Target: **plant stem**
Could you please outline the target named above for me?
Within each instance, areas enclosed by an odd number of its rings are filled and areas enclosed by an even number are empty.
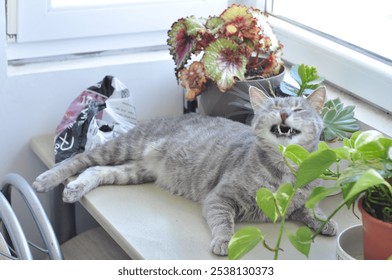
[[[296,171],[291,165],[288,161],[286,157],[284,156],[283,158],[284,162],[286,165],[295,176],[296,176],[297,171],[296,173]]]
[[[342,201],[337,208],[324,220],[322,224],[312,236],[311,239],[313,242],[315,238],[319,235],[321,231],[324,227],[333,217],[342,207],[346,205],[345,202],[347,201]]]
[[[307,86],[307,83],[305,82],[301,84],[300,87],[299,92],[298,90],[297,96],[302,96],[304,91]]]
[[[298,188],[294,187],[293,190],[286,203],[286,205],[281,215],[281,221],[278,236],[277,241],[275,247],[274,260],[277,260],[278,258],[280,245],[283,234],[283,232],[285,224],[286,214],[289,206]]]
[[[319,178],[323,179],[324,180],[330,180],[337,181],[338,179],[338,178],[334,176],[330,176],[324,175],[321,174]]]
[[[280,225],[279,233],[275,248],[274,253],[274,260],[278,260],[279,250],[281,241],[283,234],[284,227],[285,223],[285,214],[282,218]],[[285,210],[284,213],[286,212]]]

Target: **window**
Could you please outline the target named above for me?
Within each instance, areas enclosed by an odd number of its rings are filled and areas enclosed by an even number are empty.
[[[390,47],[388,31],[392,28],[392,2],[388,0],[376,0],[372,1],[358,0],[266,0],[261,3],[271,15],[270,21],[285,46],[284,51],[284,58],[293,63],[304,63],[318,67],[320,73],[333,83],[356,94],[359,98],[364,99],[388,112],[392,112],[392,100],[390,96],[392,88],[392,51]]]
[[[370,2],[366,0],[330,0],[326,1],[300,0],[293,1],[289,0],[274,0],[271,9],[271,13],[280,17],[294,21],[311,29],[319,31],[334,38],[341,41],[361,49],[365,53],[388,63],[392,65],[392,50],[390,47],[389,37],[384,31],[392,27],[392,1],[388,0],[374,0]]]
[[[192,0],[188,1],[178,0],[50,0],[7,0],[7,24],[9,36],[15,38],[15,42],[9,43],[8,59],[12,59],[58,55],[62,53],[76,53],[100,51],[110,49],[138,48],[156,46],[161,46],[166,44],[167,31],[175,20],[184,16],[193,14],[203,16],[220,12],[227,5],[227,1],[221,0]]]

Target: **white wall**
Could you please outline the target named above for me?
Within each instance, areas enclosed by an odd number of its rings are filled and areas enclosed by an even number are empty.
[[[74,63],[76,70],[69,66],[62,70],[58,64],[55,70],[49,66],[43,65],[41,69],[22,67],[11,74],[7,73],[6,47],[4,32],[5,28],[4,17],[0,16],[0,109],[1,131],[0,146],[1,154],[0,177],[9,172],[17,172],[22,174],[31,181],[39,172],[43,171],[44,167],[30,150],[29,142],[32,137],[40,134],[53,133],[55,128],[69,104],[82,90],[99,81],[106,75],[113,75],[120,79],[130,90],[133,94],[138,116],[142,119],[150,118],[155,116],[180,114],[182,109],[182,94],[174,75],[174,65],[169,56],[164,57],[159,61],[152,61],[132,63],[119,63],[115,61],[114,65],[95,66],[86,61],[82,64]],[[1,1],[0,12],[4,16],[4,1]]]
[[[0,178],[10,172],[16,172],[26,178],[29,183],[33,182],[34,178],[47,169],[29,148],[29,140],[36,135],[53,133],[63,114],[70,103],[81,91],[99,81],[106,75],[114,75],[129,88],[133,95],[138,116],[141,120],[163,115],[177,115],[182,113],[182,90],[177,84],[174,74],[174,65],[168,53],[135,54],[125,57],[114,57],[98,58],[76,61],[69,64],[60,62],[54,63],[15,67],[9,67],[7,63],[6,54],[5,22],[4,1],[0,1],[0,120],[1,124],[0,151]],[[40,197],[47,208],[49,204],[49,196],[41,195]],[[28,232],[30,229],[31,219],[24,217]]]

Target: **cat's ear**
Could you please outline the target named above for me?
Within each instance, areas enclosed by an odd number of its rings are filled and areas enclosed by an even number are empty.
[[[252,86],[249,87],[249,92],[250,102],[254,112],[257,112],[263,104],[267,102],[270,98],[265,92],[256,87]]]
[[[326,87],[322,86],[315,90],[312,94],[307,97],[308,102],[313,106],[318,113],[320,113],[324,105],[325,100],[326,96]]]

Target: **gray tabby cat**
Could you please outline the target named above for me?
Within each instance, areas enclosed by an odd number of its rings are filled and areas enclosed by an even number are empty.
[[[268,218],[260,211],[255,201],[255,193],[261,187],[266,187],[274,191],[283,183],[290,182],[294,183],[295,178],[286,166],[278,149],[278,144],[286,146],[292,143],[301,145],[310,151],[316,149],[322,129],[322,121],[318,113],[323,106],[325,95],[325,88],[319,89],[306,99],[301,97],[269,98],[256,88],[252,86],[249,91],[255,115],[251,126],[218,117],[214,118],[195,114],[189,114],[178,117],[153,120],[142,123],[124,135],[90,151],[79,154],[58,164],[38,177],[32,186],[38,191],[48,191],[57,186],[73,175],[81,173],[76,180],[70,182],[64,189],[63,198],[64,202],[74,202],[93,189],[102,184],[139,184],[149,182],[155,182],[164,189],[202,204],[204,216],[211,230],[212,236],[211,248],[214,253],[220,255],[228,255],[228,243],[234,232],[234,223],[244,221],[268,222]],[[300,221],[314,229],[322,225],[304,205],[312,186],[307,186],[300,189],[288,211],[288,219]],[[322,229],[322,234],[335,235],[337,231],[336,223],[332,221]],[[317,210],[319,217],[324,215]]]

